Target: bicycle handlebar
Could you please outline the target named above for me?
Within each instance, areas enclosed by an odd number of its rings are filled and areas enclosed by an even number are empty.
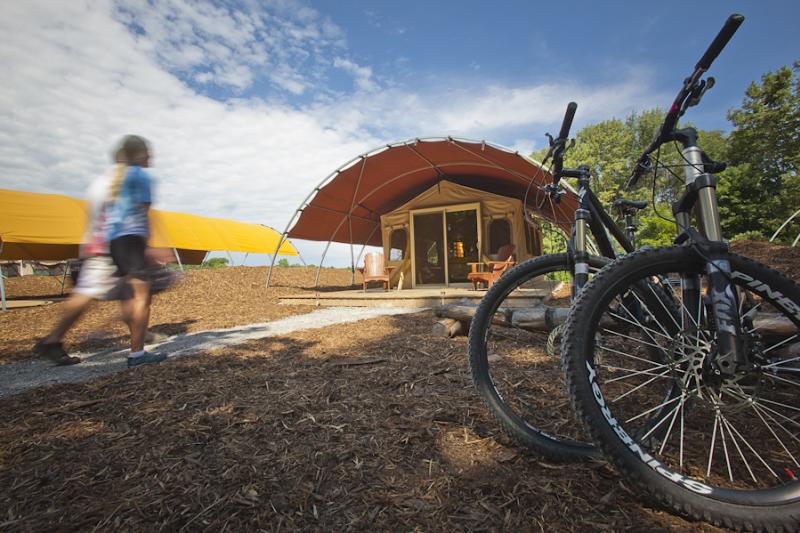
[[[577,102],[569,102],[565,114],[558,136],[552,143],[553,149],[553,163],[551,171],[553,178],[553,184],[558,183],[563,166],[563,157],[566,144],[577,107]]]
[[[737,14],[732,14],[726,21],[724,25],[696,65],[694,70],[708,70],[713,62],[722,50],[728,43],[732,37],[744,20],[744,16]]]
[[[694,71],[690,77],[686,79],[682,87],[667,113],[662,124],[653,140],[636,161],[633,171],[626,184],[626,188],[630,189],[634,186],[643,173],[651,168],[649,155],[670,138],[684,109],[684,103],[695,89],[699,79],[710,67],[713,62],[730,40],[744,20],[744,16],[737,14],[732,14],[727,20],[710,45],[696,65]]]

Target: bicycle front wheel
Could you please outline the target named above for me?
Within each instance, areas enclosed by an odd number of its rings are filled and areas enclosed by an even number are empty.
[[[620,470],[660,500],[682,514],[735,528],[781,530],[796,530],[800,525],[800,361],[800,288],[785,276],[752,260],[730,253],[731,278],[738,294],[744,349],[753,365],[730,376],[715,371],[716,334],[704,261],[690,247],[668,247],[641,251],[619,259],[593,278],[576,300],[567,323],[562,346],[570,391],[577,411],[594,439]],[[700,291],[680,288],[679,279],[699,280]]]
[[[552,254],[524,262],[503,275],[484,296],[472,321],[469,334],[469,359],[473,381],[482,399],[497,422],[519,444],[536,451],[553,461],[569,461],[597,457],[599,452],[589,443],[572,412],[566,394],[560,357],[560,334],[572,300],[572,276],[568,254]],[[598,271],[609,261],[601,257],[590,257],[590,272]]]

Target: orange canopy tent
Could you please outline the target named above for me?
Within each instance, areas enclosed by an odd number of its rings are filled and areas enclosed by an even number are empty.
[[[476,141],[448,137],[440,138],[413,139],[383,146],[355,158],[332,173],[314,189],[296,211],[281,237],[281,241],[291,238],[328,242],[320,262],[321,267],[331,242],[381,246],[381,216],[400,206],[441,181],[449,181],[460,185],[527,202],[528,210],[537,216],[566,228],[578,205],[577,196],[570,191],[559,203],[544,202],[542,206],[535,206],[535,193],[543,185],[552,181],[550,174],[535,161],[512,150],[484,141]]]

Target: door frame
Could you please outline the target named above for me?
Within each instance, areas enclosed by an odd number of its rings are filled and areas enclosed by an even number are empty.
[[[449,263],[448,258],[446,212],[476,210],[476,221],[478,240],[479,260],[480,262],[483,241],[482,228],[481,205],[478,201],[472,203],[466,203],[409,210],[409,222],[410,232],[409,239],[411,255],[411,260],[412,288],[417,288],[416,271],[416,252],[415,239],[414,214],[427,214],[437,212],[441,212],[442,222],[442,232],[444,256],[444,284],[421,284],[421,286],[428,288],[445,287],[449,287]]]

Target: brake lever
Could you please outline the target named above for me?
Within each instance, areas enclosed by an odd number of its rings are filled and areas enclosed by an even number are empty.
[[[715,77],[709,77],[705,80],[700,80],[697,85],[692,91],[690,97],[686,101],[683,109],[698,105],[705,93],[715,85]]]

